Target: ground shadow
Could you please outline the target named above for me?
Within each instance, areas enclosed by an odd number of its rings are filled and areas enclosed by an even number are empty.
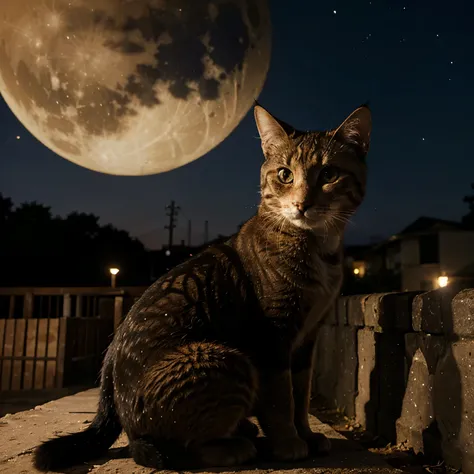
[[[71,468],[64,470],[64,474],[89,474],[94,467],[104,465],[110,461],[116,459],[125,459],[130,458],[130,454],[127,445],[126,447],[114,448],[108,449],[107,456],[88,462],[84,463],[80,465],[71,467]]]
[[[11,414],[32,409],[39,405],[84,391],[93,388],[90,386],[78,386],[66,388],[39,390],[29,390],[7,391],[0,392],[0,417]]]
[[[299,462],[291,462],[285,463],[269,461],[264,454],[260,454],[256,461],[251,463],[238,466],[215,468],[196,469],[192,471],[197,473],[212,472],[218,473],[251,471],[260,470],[275,470],[282,471],[298,469],[340,469],[344,468],[357,469],[357,472],[368,472],[372,469],[377,470],[388,466],[382,462],[380,457],[370,452],[365,450],[358,444],[350,440],[337,438],[331,439],[332,445],[332,450],[330,454],[325,456],[311,456],[306,460]],[[66,474],[85,474],[89,472],[93,466],[103,465],[112,460],[120,459],[127,463],[127,467],[123,466],[124,472],[128,469],[131,469],[134,464],[128,451],[128,446],[123,448],[116,448],[109,450],[108,455],[101,459],[75,467],[65,471]],[[264,438],[259,438],[260,441],[257,445],[260,453],[265,451],[265,442]],[[119,468],[119,464],[113,467]]]

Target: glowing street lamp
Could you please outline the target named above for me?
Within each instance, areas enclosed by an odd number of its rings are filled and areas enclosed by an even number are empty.
[[[109,271],[111,275],[111,287],[114,288],[116,287],[116,277],[120,270],[117,268],[112,267],[114,268],[109,268]]]
[[[438,284],[439,287],[442,288],[447,286],[449,282],[449,278],[448,277],[443,275],[444,276],[439,276],[437,280]]]

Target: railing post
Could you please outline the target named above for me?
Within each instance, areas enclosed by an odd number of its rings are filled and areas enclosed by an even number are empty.
[[[28,319],[32,318],[33,316],[33,311],[34,297],[33,293],[26,293],[24,296],[23,314],[23,318]]]
[[[116,296],[114,299],[114,332],[115,332],[122,321],[123,313],[123,296]]]
[[[63,315],[62,315],[64,318],[71,317],[71,295],[69,294],[64,294],[63,301]]]
[[[77,295],[76,298],[76,305],[75,316],[78,317],[82,317],[83,298],[82,295]]]
[[[13,319],[14,318],[15,302],[15,295],[10,295],[9,308],[9,313],[8,317],[9,319]]]
[[[66,356],[67,330],[67,326],[69,322],[72,322],[72,320],[63,319],[59,319],[58,342],[56,360],[56,377],[55,382],[56,388],[63,388],[66,359],[65,354]]]

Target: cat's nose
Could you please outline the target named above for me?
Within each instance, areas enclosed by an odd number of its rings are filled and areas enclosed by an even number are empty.
[[[298,210],[301,214],[303,214],[308,210],[310,206],[309,203],[305,202],[293,202],[293,204]]]

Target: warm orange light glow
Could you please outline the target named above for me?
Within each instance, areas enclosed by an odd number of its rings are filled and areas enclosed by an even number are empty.
[[[439,287],[445,287],[447,286],[449,282],[449,278],[446,276],[439,276],[437,280],[438,282]]]
[[[116,275],[118,274],[120,270],[117,268],[110,268],[109,271],[111,275]]]
[[[360,272],[359,268],[355,268],[353,271],[353,272],[355,275],[359,275],[360,273]]]

